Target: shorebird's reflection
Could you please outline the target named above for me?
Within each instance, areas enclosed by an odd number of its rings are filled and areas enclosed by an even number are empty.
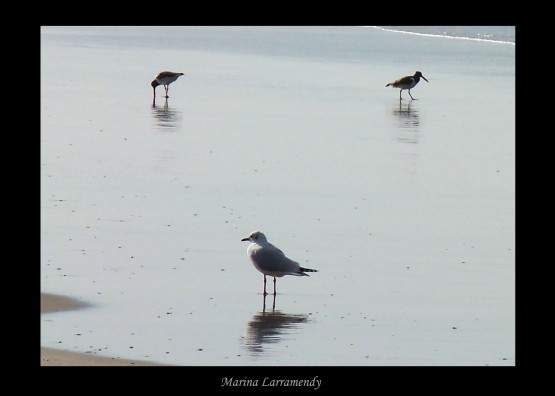
[[[418,110],[411,100],[404,103],[400,101],[393,106],[392,114],[398,119],[398,133],[397,139],[402,142],[409,143],[418,143],[418,132],[420,123]]]
[[[162,106],[156,106],[155,98],[153,99],[152,110],[153,118],[155,122],[155,126],[159,129],[166,131],[174,130],[178,128],[181,118],[181,113],[175,109],[168,106],[168,99],[166,98]]]
[[[266,296],[263,296],[263,307],[262,311],[254,315],[247,325],[246,335],[244,341],[246,350],[254,357],[263,353],[265,344],[273,344],[277,343],[285,337],[290,331],[300,327],[301,324],[308,322],[308,315],[304,314],[286,314],[274,309],[276,296],[272,294],[272,306],[271,310],[266,305]]]

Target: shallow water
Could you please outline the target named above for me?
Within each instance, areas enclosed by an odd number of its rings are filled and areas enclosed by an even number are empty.
[[[48,314],[41,316],[41,344],[74,351],[184,365],[515,365],[515,45],[422,36],[358,27],[126,27],[43,27],[41,33],[41,290],[72,296],[93,306],[79,311]],[[277,296],[262,297],[262,277],[246,258],[247,243],[239,240],[256,229],[264,232],[269,240],[302,265],[320,270],[309,277],[279,277]],[[419,69],[426,78],[410,92],[416,100],[399,102],[399,93],[384,84]],[[171,85],[167,102],[159,86],[154,107],[150,80],[161,69],[186,73]]]

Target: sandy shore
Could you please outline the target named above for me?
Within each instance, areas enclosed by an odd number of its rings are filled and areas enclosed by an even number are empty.
[[[41,346],[41,353],[40,362],[41,366],[160,366],[161,364],[146,361],[121,359],[117,358],[103,357],[81,353],[77,353],[54,349]],[[41,293],[41,314],[78,309],[85,307],[87,305],[68,297],[45,293]]]

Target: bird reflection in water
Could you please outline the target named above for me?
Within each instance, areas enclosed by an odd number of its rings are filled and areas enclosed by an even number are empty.
[[[399,125],[398,126],[398,134],[397,139],[402,142],[407,143],[418,143],[418,134],[420,122],[418,109],[415,106],[411,101],[404,103],[400,101],[394,105],[392,112],[394,116],[398,118]]]
[[[156,128],[165,131],[169,131],[176,130],[180,123],[181,117],[181,113],[175,109],[168,106],[168,101],[166,98],[162,106],[157,106],[153,99],[152,112],[153,118]]]
[[[247,325],[246,335],[244,339],[245,346],[248,352],[253,356],[257,356],[263,353],[265,344],[275,344],[281,341],[292,330],[299,328],[301,324],[308,322],[308,315],[304,314],[286,314],[275,310],[275,302],[276,296],[272,295],[272,306],[271,311],[266,306],[266,296],[263,296],[263,307],[262,311],[254,315]]]

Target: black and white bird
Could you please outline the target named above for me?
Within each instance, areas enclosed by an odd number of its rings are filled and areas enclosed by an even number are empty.
[[[386,87],[391,86],[394,88],[400,88],[400,100],[402,100],[401,94],[403,90],[408,90],[410,98],[414,100],[410,92],[410,90],[416,86],[422,77],[426,82],[429,82],[422,74],[420,71],[416,71],[414,76],[406,76],[398,79],[392,82],[387,84]]]
[[[155,98],[156,87],[160,85],[164,86],[165,92],[165,99],[169,98],[168,93],[169,89],[169,85],[176,80],[185,73],[179,73],[168,71],[163,71],[156,75],[154,79],[151,83],[151,85],[153,88],[153,98]]]
[[[263,294],[267,296],[266,287],[266,275],[273,277],[274,289],[274,295],[276,295],[276,277],[282,277],[286,275],[303,276],[308,276],[307,272],[318,272],[317,270],[301,267],[297,262],[290,259],[278,248],[268,242],[266,237],[262,232],[256,231],[244,238],[240,241],[250,241],[251,243],[247,249],[247,254],[250,258],[255,268],[259,271],[264,274],[264,289]]]

